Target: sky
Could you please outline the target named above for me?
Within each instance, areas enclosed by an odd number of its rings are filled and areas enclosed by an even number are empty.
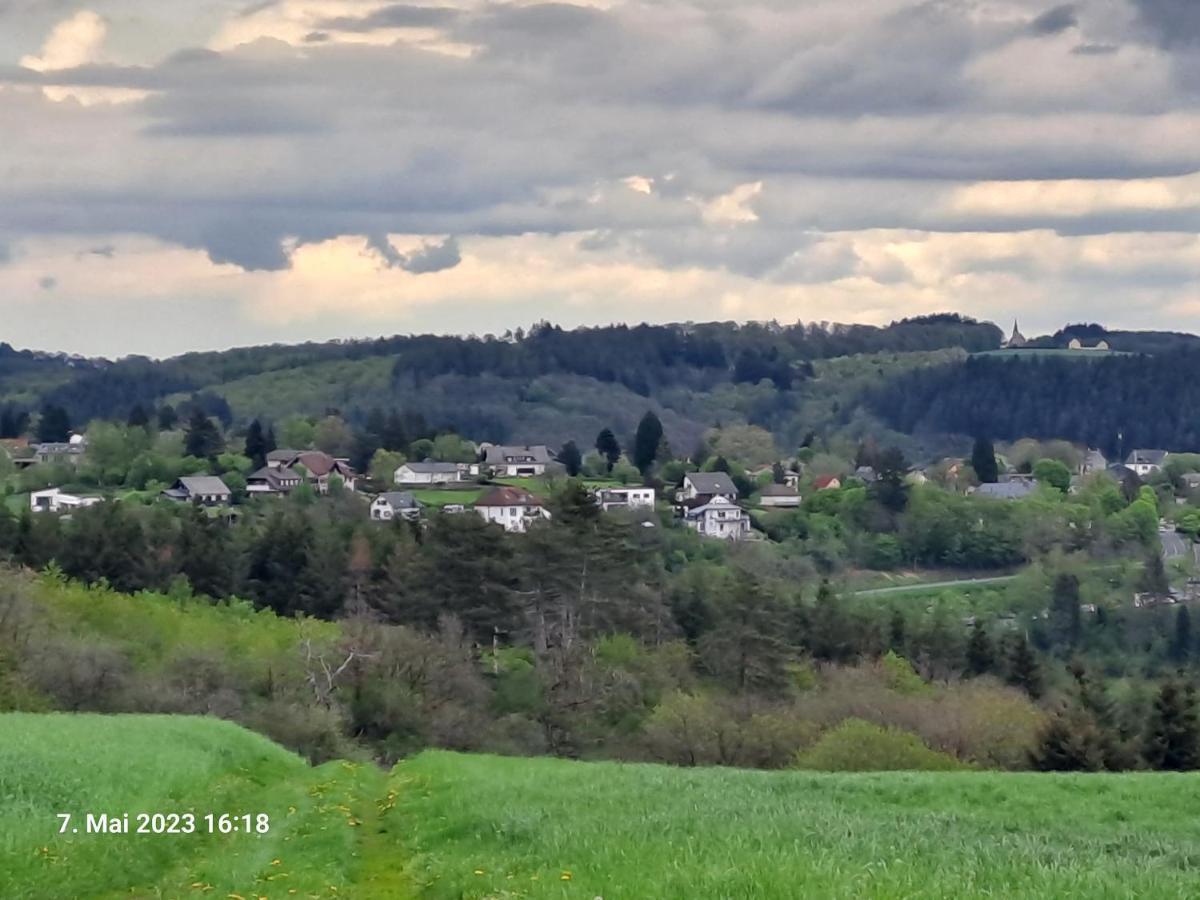
[[[1191,0],[757,0],[509,0],[243,0],[91,0],[0,0],[0,340],[24,347],[112,356],[413,332],[496,334],[545,319],[564,325],[759,319],[879,323],[922,313],[956,311],[1035,334],[1083,320],[1119,327],[1200,331],[1200,2]]]

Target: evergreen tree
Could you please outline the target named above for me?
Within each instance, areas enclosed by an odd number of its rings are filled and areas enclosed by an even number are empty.
[[[1171,681],[1164,683],[1153,705],[1148,725],[1143,751],[1144,758],[1152,768],[1169,771],[1191,771],[1200,767],[1200,725],[1198,721],[1194,688]]]
[[[906,652],[906,636],[907,624],[903,612],[897,607],[892,610],[890,619],[888,647],[897,654],[903,656]]]
[[[159,410],[157,416],[159,429],[164,431],[173,429],[178,421],[178,416],[174,407],[168,404],[164,404]]]
[[[652,411],[647,411],[639,423],[635,437],[632,463],[644,474],[649,471],[656,460],[663,434],[663,429],[660,421]]]
[[[264,438],[263,447],[264,457],[278,449],[277,442],[273,426],[268,426]]]
[[[131,427],[147,428],[150,423],[150,419],[149,414],[143,405],[139,403],[134,405],[130,411],[127,421],[127,424]]]
[[[247,430],[245,441],[245,456],[249,458],[254,469],[258,469],[266,466],[266,438],[260,420],[254,419]]]
[[[557,461],[563,465],[566,470],[568,476],[573,478],[579,475],[582,467],[582,455],[574,440],[565,442],[557,456]]]
[[[1190,659],[1194,642],[1190,618],[1190,611],[1186,605],[1180,605],[1177,610],[1175,618],[1173,635],[1170,648],[1171,659],[1178,664],[1186,664]]]
[[[998,466],[992,441],[981,434],[975,441],[971,458],[971,465],[981,483],[996,483],[999,478]]]
[[[1022,689],[1034,699],[1041,698],[1044,688],[1041,670],[1033,651],[1024,635],[1019,635],[1013,641],[1008,657],[1008,682],[1013,685]]]
[[[621,454],[621,448],[612,430],[604,427],[597,436],[594,449],[605,459],[607,470],[611,472],[615,464],[619,461]]]
[[[1156,550],[1145,555],[1145,561],[1139,584],[1142,591],[1157,596],[1163,596],[1169,593],[1170,585],[1161,554]]]
[[[691,462],[698,468],[703,467],[711,455],[712,451],[709,445],[706,441],[702,440],[697,444],[690,457]]]
[[[58,443],[67,441],[71,431],[71,423],[67,411],[59,405],[47,404],[42,410],[38,424],[36,435],[38,443]]]
[[[201,410],[197,408],[192,413],[185,430],[185,437],[184,441],[185,453],[190,456],[213,460],[223,451],[223,440],[219,430],[210,418]]]
[[[1080,605],[1080,584],[1077,576],[1061,572],[1053,582],[1050,621],[1053,640],[1057,643],[1072,648],[1077,645],[1081,636],[1082,624]]]
[[[1105,757],[1104,740],[1092,717],[1079,708],[1058,712],[1050,721],[1041,734],[1037,748],[1031,754],[1031,766],[1038,771],[1051,772],[1086,771],[1093,772],[1105,770]]]
[[[996,668],[995,649],[984,625],[976,621],[967,644],[966,655],[966,670],[968,675],[975,677],[981,676],[991,672]]]
[[[781,462],[777,461],[772,466],[772,480],[774,484],[786,484],[786,472]]]

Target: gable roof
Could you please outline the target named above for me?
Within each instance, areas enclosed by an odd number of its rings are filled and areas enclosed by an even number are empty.
[[[1140,464],[1157,465],[1161,465],[1168,454],[1168,451],[1155,449],[1136,449],[1131,451],[1126,461],[1126,465]]]
[[[419,509],[423,508],[423,504],[419,502],[411,492],[386,492],[377,496],[373,502],[378,503],[383,500],[394,509]]]
[[[1029,496],[1037,490],[1036,484],[1026,481],[1008,481],[996,483],[986,483],[979,485],[975,492],[976,496],[980,496],[995,499],[1005,499],[1018,500]]]
[[[688,473],[684,478],[685,484],[690,483],[697,493],[704,495],[729,494],[736,497],[738,493],[737,489],[729,475],[723,472],[714,472],[712,473]]]
[[[516,446],[491,445],[486,448],[485,459],[486,464],[495,465],[527,463],[546,464],[552,461],[548,448],[544,445]]]
[[[497,507],[544,506],[543,501],[539,498],[523,488],[510,486],[502,486],[493,488],[475,503],[475,507]]]
[[[177,485],[185,490],[190,495],[228,495],[232,492],[220,477],[208,475],[184,476],[178,479]]]
[[[825,475],[819,476],[814,480],[814,486],[818,489],[825,489],[831,487],[835,482],[841,485],[841,480],[839,476],[835,475]]]
[[[703,516],[709,510],[740,510],[739,506],[723,496],[714,496],[714,497],[706,503],[687,509],[685,515],[688,518],[698,518]]]

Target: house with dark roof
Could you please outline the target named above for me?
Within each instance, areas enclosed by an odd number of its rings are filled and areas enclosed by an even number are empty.
[[[801,497],[797,490],[785,484],[778,484],[772,483],[764,486],[759,493],[760,498],[759,505],[766,508],[795,508],[801,505]]]
[[[217,506],[228,505],[232,498],[232,492],[220,477],[208,475],[181,476],[171,488],[163,491],[163,496],[176,501],[194,503],[205,506]]]
[[[542,476],[555,462],[548,448],[544,445],[511,446],[484,444],[479,447],[483,454],[483,464],[491,470],[493,477],[525,477]]]
[[[372,502],[370,508],[370,518],[375,521],[390,521],[398,517],[411,521],[419,519],[424,507],[411,492],[387,492],[377,496]]]
[[[305,480],[320,494],[328,493],[331,480],[336,477],[340,479],[347,490],[355,491],[357,475],[346,459],[335,458],[328,454],[317,450],[276,450],[267,453],[267,467],[278,469],[289,468],[299,471],[302,467]]]
[[[1141,477],[1161,470],[1169,455],[1168,451],[1156,449],[1136,449],[1130,452],[1125,462],[1125,466],[1133,471]]]
[[[680,491],[677,495],[677,500],[685,503],[697,501],[706,502],[716,497],[723,497],[731,502],[737,502],[739,493],[730,476],[723,472],[702,473],[698,472],[685,474]]]
[[[520,487],[500,486],[490,490],[475,503],[474,508],[478,515],[486,522],[500,525],[510,532],[523,533],[535,522],[550,519],[551,515],[541,498]]]
[[[303,480],[299,472],[287,467],[272,467],[268,465],[246,476],[247,494],[262,496],[280,496],[289,493],[301,484]]]

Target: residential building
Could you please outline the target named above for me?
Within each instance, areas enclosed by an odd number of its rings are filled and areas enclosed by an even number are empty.
[[[684,477],[681,489],[677,494],[677,500],[681,502],[696,501],[706,502],[716,497],[722,497],[735,503],[739,496],[738,491],[729,475],[723,472],[713,472],[711,473],[689,473]]]
[[[767,508],[795,508],[801,505],[801,496],[795,489],[784,484],[776,484],[772,483],[763,487],[760,492],[760,506]]]
[[[38,463],[66,463],[77,466],[86,454],[87,444],[86,440],[80,436],[72,436],[80,439],[69,442],[52,442],[39,444],[35,447],[33,457]]]
[[[997,483],[985,483],[980,485],[971,492],[975,496],[992,499],[1015,500],[1023,499],[1036,492],[1037,486],[1035,482],[1022,480],[1016,480]]]
[[[817,477],[814,481],[814,488],[819,491],[840,489],[842,485],[842,481],[840,477],[835,475],[823,475]]]
[[[718,495],[701,505],[688,509],[684,516],[685,524],[703,536],[712,538],[737,541],[749,536],[751,529],[750,516],[733,502],[725,497]]]
[[[286,468],[298,469],[302,467],[307,481],[319,494],[327,494],[332,478],[340,478],[345,488],[352,491],[356,488],[357,475],[346,459],[335,458],[328,454],[317,450],[275,450],[267,454],[267,467],[279,469]]]
[[[854,473],[855,477],[867,484],[872,484],[878,480],[878,475],[875,469],[871,466],[864,465],[857,468]]]
[[[1077,338],[1072,338],[1068,344],[1068,349],[1076,351],[1108,351],[1111,349],[1109,343],[1105,340],[1100,340],[1094,345],[1085,345]]]
[[[653,509],[655,505],[655,492],[653,488],[640,486],[636,487],[602,488],[595,492],[596,501],[604,512],[618,509]]]
[[[483,461],[494,477],[530,477],[543,475],[555,462],[546,445],[518,446],[493,445],[484,443],[480,447],[484,457]]]
[[[215,506],[228,505],[232,498],[232,492],[218,476],[194,475],[196,476],[183,476],[176,481],[172,488],[163,491],[163,495],[170,499],[182,502],[190,502],[205,506]]]
[[[1142,477],[1161,470],[1169,454],[1168,451],[1156,449],[1134,449],[1128,456],[1125,462],[1125,466]]]
[[[395,484],[448,484],[466,480],[468,465],[450,462],[435,462],[427,460],[423,462],[407,462],[395,469],[394,480]]]
[[[82,496],[65,493],[59,488],[52,488],[30,493],[30,508],[32,512],[62,512],[91,506],[102,502],[102,498],[94,496]]]
[[[508,486],[500,486],[492,489],[477,501],[474,507],[477,514],[487,522],[500,525],[510,532],[524,533],[532,523],[551,517],[542,500],[523,488]]]
[[[1200,489],[1200,472],[1182,474],[1181,479],[1186,490],[1190,491]]]
[[[1086,453],[1082,464],[1080,468],[1080,474],[1086,475],[1104,471],[1108,467],[1108,462],[1101,450],[1089,448]]]
[[[411,492],[389,492],[378,495],[372,502],[370,508],[370,519],[378,521],[390,521],[398,517],[411,521],[415,521],[420,518],[423,506]]]
[[[299,472],[287,467],[272,467],[268,465],[247,476],[247,494],[252,495],[280,496],[289,493],[301,484],[303,480]]]

